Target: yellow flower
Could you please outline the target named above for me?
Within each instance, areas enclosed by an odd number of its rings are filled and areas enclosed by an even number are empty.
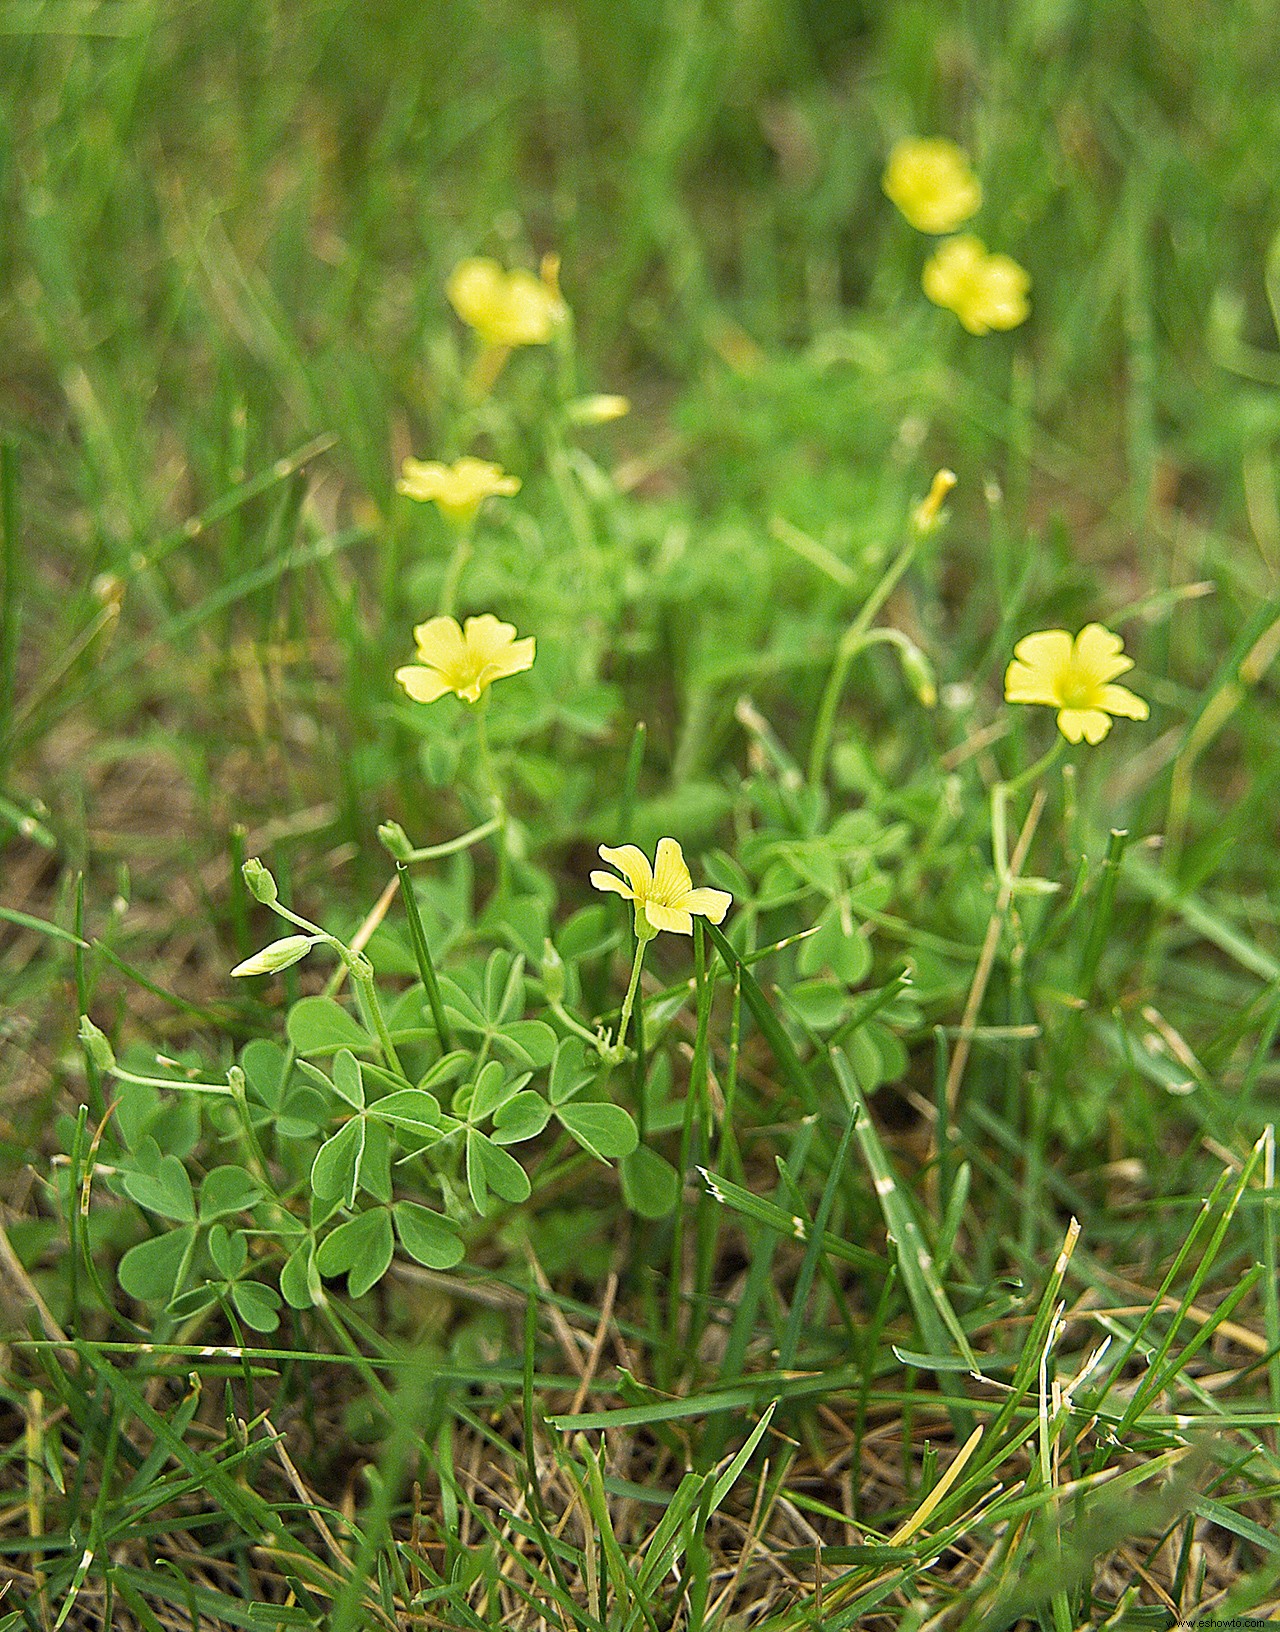
[[[660,930],[691,935],[693,914],[704,916],[716,925],[722,921],[733,899],[730,893],[705,886],[695,890],[678,841],[664,837],[658,842],[655,865],[652,869],[644,853],[635,845],[599,846],[599,856],[625,874],[626,883],[613,874],[597,870],[590,874],[591,883],[598,889],[618,894],[635,903],[637,935],[646,940]]]
[[[1019,326],[1029,315],[1029,274],[1011,258],[1002,254],[988,254],[982,241],[967,233],[947,240],[925,264],[922,280],[924,292],[931,301],[954,312],[968,331],[980,336],[994,329],[1005,330]]]
[[[1123,654],[1123,639],[1098,623],[1090,623],[1073,639],[1065,630],[1050,630],[1030,634],[1019,641],[1005,675],[1005,697],[1008,702],[1042,704],[1058,708],[1057,724],[1064,737],[1073,744],[1083,741],[1098,744],[1108,733],[1113,715],[1138,720],[1148,719],[1148,703],[1113,680],[1133,667],[1133,660]]]
[[[507,273],[490,258],[466,258],[454,268],[446,283],[446,295],[460,318],[478,333],[487,346],[497,349],[548,343],[567,314],[558,286],[558,262],[548,256],[541,279],[520,268]]]
[[[488,613],[466,619],[465,632],[451,616],[437,616],[414,628],[418,663],[396,669],[395,677],[414,701],[431,703],[450,691],[466,701],[474,703],[493,681],[531,668],[535,657],[535,641],[532,636],[517,641],[515,627]]]
[[[415,500],[435,502],[446,520],[459,529],[466,529],[471,526],[484,499],[491,496],[512,496],[520,490],[520,479],[505,473],[497,464],[467,456],[460,459],[450,466],[434,461],[422,461],[411,458],[404,459],[401,476],[396,485],[398,492]]]
[[[963,151],[948,139],[908,137],[897,142],[890,153],[882,181],[883,190],[912,226],[925,233],[940,234],[951,232],[980,208],[983,191]]]

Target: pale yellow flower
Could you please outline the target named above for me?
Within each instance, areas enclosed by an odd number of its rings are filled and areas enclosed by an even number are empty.
[[[706,887],[695,889],[679,843],[670,837],[659,840],[653,869],[642,851],[635,845],[599,846],[600,857],[623,872],[626,881],[603,871],[593,871],[589,878],[597,889],[618,894],[635,903],[637,933],[643,940],[662,930],[691,935],[693,914],[707,917],[713,924],[721,923],[733,898],[728,892]]]
[[[492,258],[466,258],[455,267],[446,282],[446,294],[461,320],[476,331],[488,347],[504,350],[519,346],[547,344],[567,315],[558,285],[558,261],[549,256],[544,262],[544,274],[541,278],[519,268],[508,273]]]
[[[413,700],[429,704],[451,691],[467,702],[475,703],[493,681],[531,668],[535,657],[535,638],[516,639],[516,628],[488,613],[466,619],[465,631],[452,616],[437,616],[414,628],[418,663],[397,668],[394,676]]]
[[[968,331],[981,336],[992,330],[1013,329],[1029,316],[1029,275],[1008,255],[988,253],[982,241],[967,234],[948,239],[925,264],[922,280],[924,292],[932,302],[954,312]]]
[[[1090,623],[1074,639],[1063,629],[1032,633],[1019,641],[1005,675],[1005,697],[1007,702],[1041,704],[1058,708],[1057,724],[1064,737],[1073,744],[1083,741],[1098,744],[1110,731],[1112,715],[1138,720],[1148,719],[1148,703],[1124,687],[1111,682],[1133,667],[1133,660],[1123,654],[1123,639],[1098,623]]]
[[[519,479],[502,471],[501,467],[488,461],[466,456],[449,465],[438,462],[405,458],[396,488],[398,492],[415,500],[435,503],[446,520],[463,531],[470,528],[484,500],[491,496],[512,496],[520,490]]]
[[[897,142],[891,151],[882,180],[883,190],[912,226],[927,234],[947,234],[976,213],[982,202],[982,189],[963,151],[948,139],[907,137]]]

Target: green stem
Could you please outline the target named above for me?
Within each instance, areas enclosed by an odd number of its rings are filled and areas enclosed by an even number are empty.
[[[640,979],[646,947],[651,936],[638,936],[635,956],[628,989],[620,1014],[618,1031],[613,1048],[620,1058],[634,1005]]]
[[[376,1033],[387,1065],[401,1077],[406,1076],[394,1046],[378,999],[372,967],[363,954],[347,954],[348,966],[363,1008]]]
[[[473,552],[473,540],[470,531],[458,535],[447,566],[441,590],[440,615],[453,616],[461,578]]]
[[[1008,878],[1007,808],[1010,798],[1028,784],[1036,780],[1051,768],[1061,755],[1066,745],[1064,738],[1059,735],[1048,752],[1012,780],[994,783],[991,794],[993,858],[998,881],[1002,886]]]
[[[503,817],[495,816],[484,823],[450,840],[431,846],[409,850],[400,859],[406,864],[443,858],[468,848],[484,839],[503,825]]]
[[[808,780],[811,786],[819,786],[824,778],[836,713],[852,659],[867,644],[871,624],[913,559],[920,541],[920,534],[913,529],[841,639],[820,705],[810,750]]]

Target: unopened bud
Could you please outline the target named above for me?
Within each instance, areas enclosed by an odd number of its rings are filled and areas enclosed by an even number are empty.
[[[549,938],[544,941],[544,949],[541,970],[541,977],[544,991],[549,1003],[555,1005],[563,1002],[566,989],[565,963]]]
[[[246,886],[257,901],[262,904],[269,905],[275,902],[279,896],[275,880],[269,871],[258,858],[250,858],[242,865],[242,873]]]
[[[932,664],[922,650],[911,641],[904,641],[900,649],[901,663],[904,675],[920,703],[927,708],[933,708],[937,702],[937,688]]]
[[[916,505],[912,513],[912,526],[919,536],[924,536],[934,531],[941,521],[945,500],[958,481],[953,471],[943,468],[936,473],[927,496]]]
[[[630,400],[624,395],[603,393],[584,396],[568,404],[567,415],[570,422],[580,426],[596,426],[622,417],[629,413],[631,408]]]
[[[383,846],[396,861],[408,863],[411,859],[412,847],[403,827],[394,821],[388,821],[379,825],[377,832],[378,837]]]
[[[233,968],[230,972],[233,977],[256,976],[280,971],[299,961],[307,954],[314,942],[314,938],[306,935],[294,935],[277,940]]]
[[[78,1036],[89,1057],[100,1071],[109,1072],[113,1070],[116,1062],[114,1052],[106,1036],[87,1015],[81,1015]]]

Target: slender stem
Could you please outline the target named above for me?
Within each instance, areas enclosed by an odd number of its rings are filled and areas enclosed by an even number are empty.
[[[441,592],[440,615],[453,616],[461,578],[473,552],[473,538],[468,531],[459,534],[447,565]]]
[[[450,840],[431,846],[410,850],[401,858],[406,864],[443,858],[465,849],[479,842],[502,826],[503,817],[495,816],[484,823]]]
[[[445,1015],[437,978],[413,888],[406,866],[403,862],[397,862],[397,873],[410,931],[411,941],[432,1012],[442,1053],[449,1053],[452,1048],[452,1039]]]
[[[824,777],[836,712],[852,660],[867,642],[871,624],[913,559],[920,541],[920,533],[913,528],[897,554],[842,637],[820,704],[810,751],[808,781],[811,786],[818,786]]]
[[[620,1014],[618,1032],[613,1047],[620,1053],[623,1047],[639,984],[645,952],[650,937],[638,937],[636,949],[628,990]]]
[[[350,958],[349,968],[360,998],[375,1031],[386,1062],[399,1076],[405,1076],[389,1032],[377,994],[372,968],[362,953]]]
[[[1009,877],[1007,830],[1007,812],[1009,799],[1023,787],[1039,778],[1053,766],[1065,748],[1065,739],[1059,735],[1048,752],[1012,780],[998,782],[993,785],[991,793],[993,859],[998,882],[1003,885]]]

